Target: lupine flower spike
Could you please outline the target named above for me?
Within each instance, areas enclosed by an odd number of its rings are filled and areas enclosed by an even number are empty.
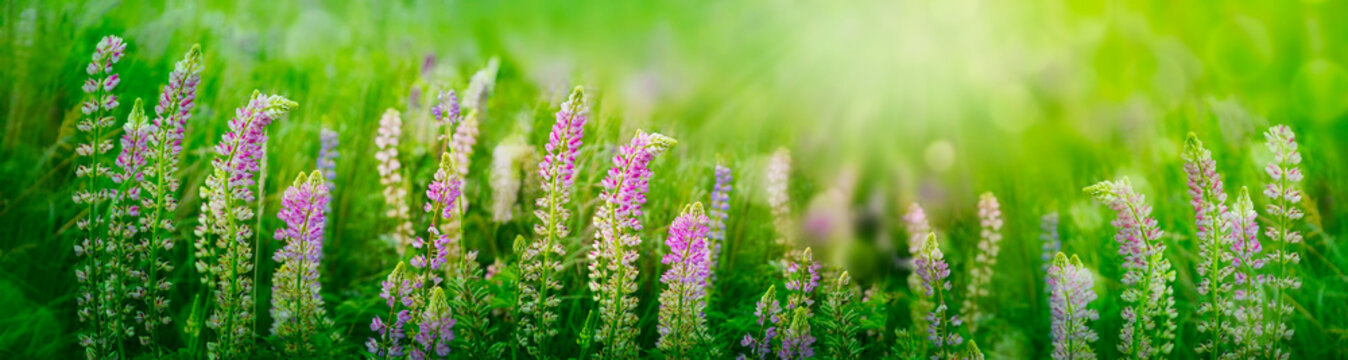
[[[1134,191],[1127,177],[1116,181],[1105,181],[1084,189],[1087,193],[1116,212],[1118,217],[1111,223],[1118,229],[1115,239],[1120,247],[1119,252],[1124,258],[1123,268],[1125,273],[1122,282],[1126,289],[1120,297],[1127,304],[1122,313],[1125,323],[1121,332],[1118,346],[1121,353],[1135,359],[1163,358],[1173,350],[1177,315],[1172,284],[1176,276],[1164,254],[1165,246],[1161,239],[1163,232],[1157,228],[1157,222],[1151,215],[1151,206],[1147,204],[1145,196]]]
[[[908,265],[912,269],[916,269],[916,261],[927,238],[933,231],[928,219],[922,207],[916,203],[912,203],[903,218],[904,223],[909,235],[908,242],[908,248],[910,259],[903,265]],[[915,296],[915,300],[910,303],[910,310],[915,329],[926,329],[925,317],[935,305],[931,303],[927,297]],[[918,294],[922,285],[922,280],[917,271],[912,271],[907,278],[910,294]]]
[[[145,250],[138,241],[138,236],[144,229],[139,225],[141,194],[140,184],[144,181],[144,169],[147,163],[146,155],[149,151],[147,142],[151,132],[150,124],[144,112],[143,101],[137,99],[123,128],[121,151],[115,160],[114,169],[110,176],[115,186],[105,216],[107,226],[108,247],[104,250],[111,255],[103,265],[105,273],[112,273],[107,303],[111,309],[115,309],[115,313],[109,314],[110,324],[117,326],[119,346],[121,339],[136,336],[134,326],[130,323],[135,314],[133,305],[128,303],[132,300],[143,300],[146,293],[144,271],[134,262],[143,256],[139,250]]]
[[[194,234],[199,238],[195,244],[198,260],[195,264],[204,284],[213,289],[214,311],[206,322],[207,326],[217,332],[217,340],[208,344],[208,351],[216,357],[229,358],[249,357],[253,341],[253,277],[249,274],[253,269],[253,250],[250,241],[255,230],[248,225],[255,215],[250,203],[256,201],[253,190],[254,182],[267,138],[266,127],[296,107],[297,103],[277,95],[264,95],[255,91],[248,104],[238,109],[229,123],[229,129],[215,148],[216,157],[212,162],[214,170],[206,179],[200,190],[203,201],[198,226]]]
[[[1052,357],[1056,360],[1084,360],[1097,358],[1090,344],[1098,340],[1098,335],[1090,327],[1090,322],[1098,320],[1099,316],[1097,311],[1088,307],[1097,297],[1094,291],[1094,277],[1090,270],[1085,267],[1077,256],[1073,256],[1070,261],[1065,254],[1059,252],[1055,256],[1048,270],[1048,285],[1050,289],[1050,305],[1052,317],[1051,328],[1053,343]]]
[[[638,348],[634,341],[639,329],[635,327],[637,319],[635,312],[637,299],[630,294],[636,292],[638,271],[636,264],[639,254],[642,207],[646,201],[646,195],[652,173],[650,166],[655,157],[676,144],[676,140],[657,133],[638,132],[629,143],[621,147],[612,160],[613,167],[602,182],[601,202],[593,218],[596,230],[595,239],[589,255],[589,286],[599,307],[600,324],[594,339],[603,344],[602,353],[605,358],[628,358],[637,356]]]
[[[142,283],[146,284],[143,312],[137,315],[144,327],[145,334],[141,339],[142,344],[151,346],[158,343],[158,326],[170,324],[168,292],[172,285],[168,275],[176,267],[167,259],[176,243],[175,236],[177,229],[172,219],[178,205],[177,194],[181,183],[178,177],[178,167],[186,125],[195,107],[200,74],[203,69],[201,47],[195,44],[175,66],[167,84],[161,90],[155,110],[156,116],[150,128],[148,161],[141,184],[141,225],[147,233],[142,242]]]
[[[776,297],[775,286],[770,286],[756,305],[754,314],[757,319],[758,329],[752,334],[746,334],[739,344],[747,349],[747,354],[741,353],[737,359],[752,359],[765,360],[772,357],[772,344],[779,331],[778,327],[782,319],[782,309]]]
[[[375,154],[378,165],[377,169],[379,173],[386,207],[385,215],[396,222],[396,226],[392,236],[395,248],[400,255],[406,253],[406,248],[412,244],[414,231],[410,218],[409,206],[407,202],[408,185],[403,176],[399,156],[398,146],[402,133],[402,121],[400,113],[393,109],[389,109],[381,116],[380,125],[375,140],[375,144],[378,150]]]
[[[107,165],[105,154],[113,148],[112,141],[103,138],[117,121],[112,112],[120,105],[112,91],[120,82],[120,77],[113,72],[113,67],[124,55],[126,45],[120,37],[108,35],[100,40],[85,71],[89,76],[82,88],[88,97],[81,104],[81,111],[85,117],[76,123],[77,130],[86,134],[87,142],[79,144],[75,150],[76,157],[82,158],[76,168],[76,176],[82,183],[72,196],[72,201],[85,207],[86,217],[75,221],[84,236],[74,247],[76,255],[85,259],[76,268],[76,278],[80,285],[80,294],[76,297],[79,320],[88,324],[85,332],[79,335],[79,341],[89,359],[118,356],[119,342],[125,331],[120,322],[120,308],[110,305],[112,298],[121,296],[120,292],[104,290],[113,286],[114,268],[109,266],[113,260],[108,252],[110,239],[105,239],[99,230],[106,226],[104,218],[100,216],[105,201],[115,196],[105,183],[112,170]]]
[[[1296,229],[1299,221],[1304,215],[1300,207],[1302,195],[1299,185],[1304,176],[1298,166],[1302,160],[1294,133],[1286,125],[1277,125],[1270,128],[1265,134],[1268,149],[1272,152],[1273,158],[1265,169],[1270,178],[1263,194],[1270,199],[1265,211],[1269,220],[1265,227],[1265,232],[1272,245],[1266,261],[1273,266],[1267,280],[1272,290],[1269,306],[1271,318],[1265,331],[1267,351],[1265,356],[1285,360],[1291,356],[1286,342],[1290,340],[1294,331],[1288,318],[1295,308],[1286,301],[1288,292],[1300,288],[1301,282],[1293,272],[1300,259],[1298,249],[1292,246],[1302,242],[1302,236]]]
[[[710,220],[704,213],[700,203],[694,203],[683,211],[671,224],[668,238],[665,243],[670,249],[661,262],[669,267],[659,280],[667,286],[660,296],[659,324],[657,328],[660,336],[656,346],[670,358],[687,359],[715,357],[711,351],[716,349],[710,345],[711,335],[706,322],[705,314],[707,289],[710,272],[707,238],[709,231],[708,224]]]
[[[719,259],[722,247],[726,239],[727,220],[729,208],[729,194],[733,187],[731,170],[722,163],[718,163],[715,168],[715,183],[711,193],[710,206],[708,210],[710,221],[709,247],[710,253],[711,281],[715,282],[716,276],[715,272]]]
[[[1055,254],[1061,251],[1062,243],[1061,236],[1059,231],[1060,217],[1058,212],[1051,212],[1041,216],[1040,231],[1040,236],[1042,252],[1043,269],[1047,272],[1047,270],[1052,264]]]
[[[851,284],[851,279],[848,271],[842,271],[840,276],[828,285],[826,297],[820,308],[821,320],[824,336],[825,355],[831,359],[855,359],[861,357],[862,347],[857,337],[860,329],[858,324],[860,316],[854,302],[857,290]]]
[[[377,338],[369,338],[366,344],[367,350],[377,358],[386,359],[392,359],[401,358],[406,355],[406,331],[404,327],[412,320],[410,309],[413,304],[415,293],[417,287],[410,275],[405,272],[404,263],[400,262],[382,284],[382,291],[380,295],[385,301],[390,310],[387,317],[376,316],[369,327],[377,334]]]
[[[1000,249],[1000,243],[1002,238],[1001,231],[1003,223],[999,202],[993,194],[989,192],[981,195],[978,205],[978,212],[981,230],[977,253],[971,270],[964,301],[962,306],[963,318],[969,321],[969,329],[971,334],[976,332],[979,323],[986,316],[980,308],[979,300],[989,295],[989,288]]]
[[[516,339],[532,357],[545,357],[549,354],[546,350],[547,343],[557,332],[554,325],[558,317],[557,310],[560,300],[556,294],[563,290],[558,274],[564,270],[561,258],[566,255],[561,242],[571,234],[566,225],[570,218],[569,204],[576,173],[575,160],[583,143],[584,129],[589,113],[582,88],[577,87],[555,116],[555,121],[545,148],[546,153],[539,165],[538,173],[542,183],[543,193],[536,201],[535,215],[539,221],[534,225],[535,238],[520,255],[521,278],[519,282],[520,310],[519,328]]]
[[[789,190],[789,177],[791,166],[791,157],[788,149],[782,148],[776,151],[768,163],[766,172],[768,200],[774,220],[774,224],[778,234],[777,244],[785,245],[793,232],[791,218],[791,210]]]
[[[272,258],[281,264],[273,276],[272,303],[271,313],[273,320],[271,334],[281,340],[284,345],[281,350],[290,357],[310,357],[319,356],[328,348],[321,345],[319,336],[327,333],[329,343],[337,341],[336,333],[331,332],[332,322],[326,315],[319,279],[319,268],[323,244],[323,233],[326,223],[325,209],[330,200],[329,189],[324,180],[323,173],[317,170],[308,176],[302,172],[282,196],[282,208],[277,215],[287,226],[276,231],[274,238],[285,243]]]
[[[339,134],[335,131],[326,127],[320,130],[320,149],[316,161],[316,168],[321,172],[325,179],[330,191],[335,190],[336,170],[337,159],[339,155],[337,148],[339,145]],[[330,208],[324,210],[330,212]]]
[[[1227,265],[1231,263],[1231,234],[1223,182],[1209,150],[1205,148],[1194,133],[1189,133],[1186,139],[1183,156],[1190,202],[1196,213],[1196,237],[1199,241],[1201,258],[1197,266],[1197,274],[1202,278],[1198,284],[1198,293],[1206,300],[1198,306],[1198,331],[1204,334],[1194,351],[1200,353],[1209,353],[1216,357],[1227,353],[1224,348],[1231,339],[1228,331],[1232,328],[1227,315],[1232,310],[1231,297],[1232,286],[1228,281],[1234,269]]]
[[[934,233],[929,233],[915,261],[916,271],[922,279],[921,295],[936,306],[926,316],[928,339],[932,344],[932,357],[938,359],[953,359],[959,356],[956,347],[962,344],[964,339],[959,333],[959,328],[962,323],[958,315],[946,315],[950,312],[946,303],[946,297],[951,288],[951,284],[949,280],[950,271],[936,240]]]
[[[493,222],[500,223],[511,221],[515,218],[515,208],[521,185],[520,166],[525,158],[530,152],[529,147],[525,144],[522,136],[515,135],[497,145],[493,151],[489,180],[492,193],[492,200],[491,209]]]
[[[1266,347],[1263,342],[1265,305],[1263,288],[1267,279],[1261,271],[1267,259],[1260,257],[1262,248],[1258,238],[1259,232],[1256,213],[1247,188],[1242,187],[1241,192],[1228,215],[1232,226],[1234,262],[1235,267],[1233,300],[1235,304],[1232,313],[1232,340],[1236,348],[1230,353],[1239,358],[1259,358]]]
[[[812,358],[815,354],[812,345],[817,339],[811,335],[810,321],[809,320],[810,316],[808,310],[803,308],[796,308],[792,315],[789,324],[783,333],[781,347],[778,351],[778,357],[783,360],[796,360]]]

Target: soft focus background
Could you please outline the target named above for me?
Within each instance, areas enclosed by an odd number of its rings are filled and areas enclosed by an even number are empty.
[[[900,217],[912,201],[924,204],[945,246],[960,290],[978,237],[975,204],[981,191],[998,195],[1008,224],[988,306],[997,316],[975,339],[992,358],[1046,358],[1050,344],[1039,235],[1039,216],[1054,210],[1063,215],[1064,249],[1098,270],[1098,351],[1105,360],[1117,356],[1120,271],[1108,213],[1079,190],[1100,180],[1126,176],[1154,203],[1178,277],[1176,289],[1181,326],[1175,358],[1193,358],[1195,301],[1193,211],[1187,203],[1180,154],[1185,133],[1193,131],[1211,148],[1232,194],[1245,185],[1257,194],[1264,182],[1263,130],[1274,123],[1291,125],[1302,145],[1307,211],[1301,290],[1295,293],[1295,358],[1348,357],[1348,256],[1340,243],[1348,218],[1348,69],[1348,31],[1345,1],[1130,1],[978,0],[630,2],[592,1],[48,1],[5,0],[0,11],[0,299],[0,358],[76,358],[73,263],[72,159],[85,65],[99,37],[115,33],[129,42],[126,58],[119,65],[122,118],[136,97],[152,100],[175,63],[194,42],[203,45],[206,62],[198,108],[187,132],[178,253],[186,265],[211,146],[218,141],[231,114],[255,88],[299,101],[299,108],[269,131],[260,287],[269,287],[279,194],[297,173],[314,168],[319,128],[330,127],[341,133],[335,198],[322,271],[327,308],[357,354],[380,305],[377,287],[397,259],[384,240],[394,224],[384,217],[372,145],[378,117],[386,108],[400,109],[409,125],[403,151],[417,202],[433,169],[428,143],[412,130],[428,121],[427,97],[437,89],[463,89],[472,73],[497,56],[500,72],[470,169],[467,244],[484,264],[514,261],[512,238],[531,233],[532,217],[499,224],[491,221],[487,175],[493,146],[516,134],[536,148],[545,140],[558,104],[575,84],[589,89],[595,107],[581,160],[567,288],[559,343],[571,347],[592,303],[583,287],[583,248],[593,232],[588,221],[610,153],[640,128],[679,138],[680,144],[654,167],[641,262],[641,345],[653,348],[665,226],[685,203],[707,200],[714,162],[722,158],[736,174],[725,261],[709,315],[717,339],[733,354],[750,323],[753,303],[780,273],[762,176],[770,152],[785,146],[794,157],[790,190],[802,240],[831,265],[845,265],[864,288],[878,287],[896,298],[867,342],[874,357],[888,347],[893,328],[910,326],[905,269],[893,264],[907,253]],[[203,290],[190,266],[178,266],[174,291],[175,327],[181,327],[194,297]],[[520,210],[527,214],[537,193],[526,185]],[[497,290],[502,311],[514,305],[509,291]],[[271,322],[264,309],[258,328]]]

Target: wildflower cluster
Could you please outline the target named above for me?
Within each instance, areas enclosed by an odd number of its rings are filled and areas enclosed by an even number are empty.
[[[265,95],[255,91],[249,103],[238,109],[229,123],[229,129],[215,148],[216,157],[211,161],[214,169],[200,189],[203,201],[196,234],[197,268],[205,285],[213,289],[215,302],[214,311],[206,322],[207,327],[216,330],[218,338],[207,345],[210,352],[220,358],[245,357],[250,353],[252,344],[253,300],[252,258],[253,249],[249,241],[256,230],[246,224],[256,215],[248,204],[256,200],[252,187],[262,159],[267,138],[266,127],[287,113],[298,104],[278,95]]]
[[[707,240],[710,220],[704,213],[700,203],[694,203],[683,211],[670,226],[669,235],[665,243],[670,250],[661,260],[668,268],[659,280],[668,287],[660,294],[659,324],[657,328],[660,335],[657,345],[668,357],[685,359],[710,357],[714,355],[710,345],[711,335],[706,323],[705,312],[710,272],[710,257]]]
[[[1205,148],[1194,133],[1189,133],[1182,156],[1185,161],[1184,169],[1187,176],[1188,193],[1196,213],[1196,234],[1200,244],[1201,261],[1197,264],[1197,274],[1202,277],[1198,285],[1198,292],[1207,300],[1198,306],[1198,331],[1207,334],[1196,347],[1196,352],[1220,354],[1224,353],[1223,347],[1231,340],[1228,332],[1231,327],[1227,315],[1231,310],[1231,285],[1229,281],[1234,269],[1228,265],[1232,260],[1230,245],[1232,239],[1223,182],[1209,150]]]
[[[1088,326],[1091,322],[1099,319],[1098,311],[1089,308],[1090,303],[1096,299],[1093,274],[1085,267],[1077,256],[1073,256],[1070,262],[1065,254],[1058,252],[1048,270],[1048,283],[1050,290],[1050,305],[1052,317],[1053,359],[1060,360],[1095,359],[1095,354],[1090,344],[1098,340],[1098,334]]]
[[[317,356],[327,348],[318,345],[320,340],[337,341],[336,333],[331,333],[332,321],[327,318],[323,300],[320,294],[319,269],[323,245],[323,232],[326,225],[325,209],[330,201],[329,189],[321,172],[316,170],[310,175],[300,174],[282,196],[282,208],[277,215],[287,226],[276,231],[275,238],[286,243],[272,258],[281,264],[273,276],[272,303],[271,313],[273,320],[271,333],[283,342],[282,350],[290,356],[309,357]],[[318,338],[319,333],[328,333],[329,337],[325,339]]]
[[[980,308],[979,300],[989,294],[989,286],[1000,250],[1001,232],[1003,221],[999,203],[996,197],[991,193],[983,193],[978,203],[978,213],[981,231],[978,246],[978,251],[971,270],[962,307],[963,318],[970,321],[969,328],[971,333],[976,332],[978,323],[986,316]]]
[[[1156,221],[1151,215],[1151,206],[1147,204],[1145,196],[1134,191],[1127,177],[1116,181],[1105,181],[1086,188],[1085,191],[1117,213],[1117,217],[1112,223],[1118,230],[1115,239],[1120,246],[1119,254],[1125,257],[1122,266],[1125,272],[1122,282],[1127,288],[1121,296],[1127,305],[1122,312],[1125,323],[1120,335],[1119,348],[1121,353],[1140,359],[1161,358],[1173,351],[1177,314],[1174,308],[1174,294],[1171,285],[1175,278],[1175,274],[1164,254],[1165,246],[1162,242],[1162,231],[1157,228]]]
[[[1282,359],[1290,358],[1290,353],[1285,342],[1291,339],[1294,330],[1286,319],[1293,311],[1293,307],[1287,300],[1289,291],[1299,289],[1302,283],[1293,272],[1300,259],[1299,252],[1292,246],[1302,242],[1302,236],[1295,228],[1298,222],[1304,215],[1300,207],[1302,196],[1299,184],[1304,177],[1298,166],[1302,160],[1294,132],[1284,124],[1271,127],[1265,134],[1266,146],[1274,156],[1265,168],[1270,180],[1263,193],[1270,200],[1265,212],[1269,220],[1265,227],[1265,233],[1270,240],[1272,246],[1267,257],[1267,263],[1273,265],[1267,280],[1272,292],[1269,305],[1272,318],[1265,329],[1267,356]]]
[[[637,347],[634,340],[639,330],[635,326],[637,318],[634,312],[638,300],[631,295],[637,290],[636,280],[638,273],[636,266],[639,254],[642,206],[645,202],[651,176],[650,164],[656,156],[677,143],[674,139],[658,134],[638,131],[627,145],[622,146],[612,159],[613,167],[601,183],[603,190],[600,196],[601,202],[593,218],[596,229],[595,240],[589,255],[589,286],[599,307],[600,325],[594,339],[603,344],[603,356],[611,358],[636,357]]]
[[[546,344],[557,332],[553,325],[558,317],[556,309],[560,302],[556,293],[562,292],[562,285],[557,275],[564,269],[560,259],[566,254],[560,241],[571,235],[566,224],[570,217],[569,205],[576,172],[575,161],[583,141],[584,129],[589,113],[583,90],[577,87],[555,116],[555,121],[545,148],[546,153],[539,165],[538,172],[542,182],[543,194],[537,200],[535,214],[539,222],[533,226],[536,237],[521,254],[521,267],[522,277],[519,283],[520,309],[519,330],[516,340],[534,357],[544,357]]]

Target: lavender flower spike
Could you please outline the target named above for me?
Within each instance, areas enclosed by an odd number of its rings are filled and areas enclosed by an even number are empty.
[[[641,242],[639,231],[643,228],[640,220],[652,172],[649,166],[655,157],[677,143],[674,139],[658,134],[638,131],[629,144],[622,146],[612,159],[613,167],[602,182],[601,202],[593,218],[596,228],[595,241],[589,254],[589,286],[599,307],[600,324],[594,339],[603,344],[602,353],[605,358],[627,358],[636,356],[638,349],[634,340],[639,330],[635,326],[637,318],[634,312],[638,300],[630,294],[636,291],[638,248]]]
[[[158,344],[158,327],[170,323],[168,292],[172,285],[167,275],[175,269],[167,255],[175,245],[176,228],[172,215],[178,210],[177,194],[181,184],[178,175],[178,167],[186,123],[190,119],[196,104],[197,90],[203,68],[201,47],[195,44],[175,66],[167,85],[162,88],[155,109],[156,116],[150,128],[148,162],[144,172],[144,180],[141,184],[141,225],[148,233],[141,252],[142,274],[141,282],[146,284],[144,313],[137,316],[142,322],[145,332],[141,339],[142,345]]]
[[[334,187],[333,183],[336,179],[336,161],[339,155],[337,148],[339,145],[339,134],[335,131],[326,127],[320,130],[320,150],[316,160],[316,166],[326,180],[327,185],[330,189]]]
[[[375,140],[375,144],[378,150],[375,154],[375,159],[379,162],[377,169],[380,175],[380,183],[383,187],[383,194],[386,208],[385,215],[397,222],[392,237],[398,255],[404,254],[413,241],[414,233],[407,201],[408,185],[403,176],[399,155],[398,145],[402,134],[402,121],[399,111],[389,108],[381,117],[380,124]]]
[[[1060,252],[1055,255],[1048,272],[1048,282],[1050,290],[1050,306],[1052,310],[1052,326],[1053,350],[1052,355],[1055,360],[1083,360],[1096,358],[1094,351],[1089,344],[1098,340],[1098,335],[1089,326],[1090,322],[1099,319],[1098,311],[1089,308],[1089,304],[1097,298],[1094,289],[1094,277],[1090,270],[1086,268],[1075,254],[1069,261],[1066,255]]]
[[[812,344],[817,340],[810,334],[809,313],[805,308],[796,308],[790,322],[783,335],[781,347],[778,351],[778,357],[783,360],[800,360],[812,358],[814,355]]]
[[[547,357],[546,344],[557,333],[554,324],[558,318],[556,309],[561,302],[555,294],[563,291],[560,279],[554,275],[564,270],[561,260],[565,253],[560,241],[571,235],[566,225],[570,218],[569,204],[575,176],[575,160],[583,143],[584,129],[589,113],[582,88],[576,87],[557,114],[538,170],[544,193],[536,201],[535,215],[539,221],[534,225],[535,238],[521,254],[521,278],[519,284],[520,304],[520,329],[517,333],[516,339],[532,357]]]
[[[902,218],[909,236],[908,247],[910,259],[903,263],[913,269],[916,269],[915,262],[923,247],[926,239],[933,231],[923,208],[917,203],[911,203],[907,212]],[[926,297],[916,296],[914,301],[910,302],[910,312],[916,328],[923,328],[928,327],[924,319],[934,306]],[[915,271],[910,273],[907,279],[910,294],[917,294],[921,286],[921,279],[918,273]]]
[[[1084,189],[1087,193],[1116,212],[1118,217],[1111,223],[1118,229],[1115,239],[1120,247],[1119,252],[1124,258],[1122,283],[1126,288],[1121,297],[1127,305],[1122,312],[1125,323],[1120,335],[1119,348],[1120,352],[1133,358],[1142,359],[1162,358],[1173,350],[1177,315],[1172,284],[1176,276],[1164,254],[1165,246],[1161,241],[1162,231],[1157,228],[1157,222],[1151,215],[1151,206],[1147,204],[1145,196],[1134,191],[1127,177],[1114,181],[1105,181]]]
[[[453,218],[456,213],[455,202],[460,196],[462,183],[454,169],[453,158],[449,153],[442,153],[440,165],[426,191],[427,202],[423,204],[423,210],[428,213],[431,223],[427,228],[429,240],[418,237],[412,244],[417,252],[410,261],[411,266],[418,270],[417,281],[424,284],[423,291],[428,293],[432,287],[438,287],[443,280],[438,271],[457,258],[457,253],[450,234],[442,233],[439,227],[443,222]]]
[[[89,77],[82,88],[88,97],[81,103],[81,111],[86,117],[77,122],[76,128],[86,135],[87,141],[76,146],[75,155],[80,159],[74,174],[82,182],[72,196],[73,202],[84,206],[87,217],[76,220],[76,224],[84,236],[74,245],[75,256],[83,258],[75,273],[81,293],[76,297],[79,321],[90,324],[77,338],[89,358],[116,357],[123,326],[119,323],[120,313],[110,302],[121,293],[100,290],[112,286],[116,276],[109,263],[117,260],[105,252],[111,240],[103,238],[98,230],[104,226],[105,220],[100,214],[104,202],[114,196],[114,192],[107,188],[104,179],[112,172],[104,155],[114,147],[111,140],[103,139],[117,119],[111,112],[119,105],[112,91],[121,80],[111,67],[121,60],[127,46],[120,37],[108,35],[100,40],[86,70]]]
[[[742,353],[737,358],[742,360],[749,359],[767,360],[772,353],[771,346],[778,333],[778,325],[782,319],[782,309],[776,297],[775,286],[771,286],[757,303],[754,314],[757,318],[759,329],[756,333],[759,337],[755,338],[752,334],[746,334],[740,342],[741,346],[746,347],[749,355]]]
[[[330,330],[331,320],[327,318],[323,300],[320,294],[319,268],[323,244],[323,232],[326,222],[325,209],[330,200],[329,189],[321,172],[316,170],[310,175],[300,174],[295,181],[283,194],[282,207],[277,216],[286,223],[286,227],[276,231],[274,238],[286,243],[272,258],[282,264],[273,276],[272,303],[271,313],[274,321],[270,332],[284,343],[282,351],[290,356],[308,357],[319,355],[321,348],[314,343],[319,334]]]
[[[412,319],[409,309],[413,304],[416,288],[421,283],[414,283],[410,276],[405,272],[404,263],[399,262],[393,271],[382,284],[381,298],[385,299],[389,312],[387,317],[375,317],[370,326],[372,331],[376,332],[378,338],[369,338],[366,344],[367,350],[377,358],[386,359],[392,359],[401,358],[406,355],[404,341],[406,337],[405,325]]]
[[[416,345],[410,350],[410,358],[415,359],[421,359],[432,358],[431,353],[436,358],[444,358],[451,352],[450,343],[454,338],[453,328],[456,322],[452,317],[448,305],[448,301],[443,288],[436,286],[431,292],[427,299],[427,303],[420,315],[418,321],[419,330],[414,338]]]
[[[709,264],[712,270],[710,279],[713,283],[716,279],[715,272],[719,259],[722,246],[726,239],[726,231],[729,206],[729,194],[733,187],[731,183],[733,179],[730,169],[722,163],[718,163],[715,168],[715,183],[711,193],[710,206],[708,213],[710,220],[709,251]]]
[[[949,279],[950,271],[936,240],[934,233],[929,233],[915,261],[916,271],[922,280],[921,295],[936,306],[926,316],[928,335],[928,340],[932,342],[933,358],[950,359],[957,356],[956,347],[963,343],[963,337],[959,334],[958,329],[962,322],[957,315],[947,317],[949,310],[946,303],[946,294],[952,288]]]
[[[1268,277],[1260,272],[1267,260],[1259,255],[1263,247],[1258,239],[1259,231],[1256,213],[1247,188],[1242,187],[1241,192],[1228,215],[1233,228],[1234,240],[1232,244],[1235,271],[1233,300],[1235,304],[1231,315],[1234,326],[1231,330],[1232,338],[1235,348],[1232,353],[1238,358],[1259,358],[1265,350],[1266,344],[1262,342],[1264,334],[1265,313],[1264,287]]]
[[[1234,269],[1228,266],[1232,258],[1229,244],[1231,240],[1223,182],[1209,150],[1205,148],[1194,133],[1189,133],[1182,156],[1185,161],[1184,168],[1192,204],[1196,213],[1196,225],[1202,259],[1198,262],[1197,273],[1202,279],[1198,285],[1198,291],[1206,300],[1198,306],[1198,330],[1205,335],[1194,350],[1199,353],[1209,353],[1220,356],[1226,353],[1224,348],[1230,339],[1229,332],[1231,325],[1226,314],[1231,311],[1231,285],[1228,281]]]
[[[713,357],[710,351],[716,349],[710,345],[711,336],[705,318],[706,297],[710,270],[707,242],[709,218],[705,215],[700,203],[692,203],[671,224],[666,244],[670,252],[664,256],[661,262],[669,267],[659,280],[668,287],[660,294],[659,324],[657,328],[660,335],[657,345],[668,357],[684,359]]]
[[[255,230],[248,225],[255,214],[249,204],[256,200],[253,192],[254,180],[267,138],[266,127],[293,109],[297,103],[276,95],[264,95],[255,91],[248,104],[238,109],[229,123],[229,132],[225,133],[215,149],[216,155],[212,162],[214,170],[207,178],[200,190],[203,201],[196,234],[197,269],[203,276],[203,284],[213,289],[216,309],[205,323],[218,334],[215,342],[208,343],[208,350],[213,356],[227,358],[249,357],[253,343],[253,285],[250,273],[253,269],[251,238]]]
[[[1040,236],[1042,252],[1043,269],[1047,272],[1047,270],[1052,264],[1055,254],[1061,250],[1062,244],[1061,236],[1059,231],[1060,215],[1056,211],[1045,214],[1041,217],[1040,232]]]
[[[1277,125],[1270,128],[1265,134],[1268,149],[1274,154],[1265,169],[1270,178],[1263,194],[1270,199],[1265,211],[1270,222],[1265,226],[1265,233],[1269,237],[1271,246],[1267,262],[1273,266],[1268,282],[1273,290],[1269,306],[1273,317],[1265,330],[1266,341],[1269,351],[1265,356],[1284,360],[1291,356],[1287,344],[1295,332],[1287,318],[1295,309],[1286,300],[1286,293],[1300,288],[1301,282],[1293,272],[1300,259],[1299,251],[1292,246],[1302,242],[1302,236],[1296,229],[1298,222],[1304,215],[1299,205],[1302,201],[1302,194],[1298,184],[1304,178],[1298,166],[1302,161],[1294,133],[1286,125]]]
[[[979,299],[989,295],[989,287],[1000,249],[1001,231],[1003,224],[1002,215],[997,198],[992,193],[988,192],[981,195],[978,205],[978,212],[981,230],[977,253],[966,290],[966,295],[962,307],[964,319],[970,321],[969,328],[971,334],[976,332],[979,323],[987,315],[982,312],[979,306]]]

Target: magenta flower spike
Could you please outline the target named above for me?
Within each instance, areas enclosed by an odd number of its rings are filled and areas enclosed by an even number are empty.
[[[332,322],[326,315],[319,277],[319,269],[322,256],[324,230],[326,223],[325,209],[330,201],[330,193],[322,172],[317,170],[310,174],[300,173],[293,184],[283,193],[281,209],[277,215],[287,226],[276,231],[274,238],[285,243],[283,247],[277,250],[272,258],[281,264],[273,276],[271,314],[273,319],[271,334],[281,340],[283,353],[293,357],[307,357],[318,356],[327,350],[316,345],[315,340],[322,334],[330,334]]]
[[[1266,260],[1271,267],[1268,282],[1272,290],[1269,306],[1272,318],[1264,332],[1268,352],[1265,356],[1278,359],[1289,359],[1290,351],[1287,345],[1295,330],[1288,318],[1294,311],[1293,305],[1287,301],[1287,293],[1300,288],[1302,282],[1295,274],[1295,269],[1300,260],[1299,250],[1293,246],[1303,241],[1301,233],[1295,229],[1304,214],[1301,208],[1302,196],[1299,183],[1304,179],[1299,166],[1302,160],[1295,135],[1287,125],[1275,125],[1265,133],[1267,147],[1274,156],[1264,169],[1269,178],[1263,193],[1270,200],[1265,211],[1268,222],[1265,226],[1265,233],[1270,240],[1270,249]]]
[[[1265,300],[1265,287],[1268,282],[1268,276],[1261,271],[1267,260],[1261,256],[1262,246],[1259,239],[1259,227],[1256,212],[1247,188],[1242,187],[1241,192],[1228,214],[1233,236],[1232,249],[1234,256],[1232,264],[1235,269],[1233,277],[1233,299],[1231,339],[1235,347],[1230,353],[1239,358],[1257,358],[1264,355],[1268,347],[1263,338],[1265,329],[1265,312],[1267,304]]]
[[[524,248],[521,255],[521,279],[518,284],[521,302],[520,328],[516,337],[530,355],[536,357],[547,356],[547,344],[557,333],[555,324],[558,318],[557,309],[561,301],[557,295],[563,291],[562,284],[558,276],[564,269],[561,259],[566,255],[561,242],[571,236],[567,224],[571,215],[569,206],[576,173],[576,159],[583,143],[584,127],[590,116],[582,87],[576,87],[557,112],[538,171],[543,193],[536,201],[534,237]]]
[[[704,213],[700,203],[692,203],[671,224],[668,237],[665,243],[670,251],[662,258],[662,263],[669,267],[659,280],[667,286],[660,296],[659,324],[657,328],[660,335],[657,345],[663,352],[677,358],[711,357],[711,335],[706,322],[705,314],[707,290],[709,285],[710,267],[707,241],[710,230],[708,226],[710,220]]]
[[[1206,300],[1198,306],[1198,331],[1204,334],[1195,349],[1198,353],[1211,353],[1221,356],[1229,351],[1225,348],[1230,340],[1230,319],[1226,314],[1232,310],[1231,297],[1232,285],[1229,280],[1234,270],[1230,265],[1232,258],[1230,246],[1232,236],[1222,178],[1211,155],[1194,133],[1188,133],[1182,157],[1185,161],[1184,169],[1187,176],[1188,193],[1195,211],[1196,226],[1201,258],[1198,262],[1197,273],[1202,279],[1198,285],[1198,293]]]
[[[637,263],[639,253],[642,207],[645,203],[650,179],[653,174],[650,164],[656,156],[677,143],[674,139],[659,134],[638,132],[628,144],[620,147],[612,160],[613,167],[602,182],[601,202],[593,218],[596,229],[595,241],[589,255],[589,286],[599,307],[600,325],[594,338],[603,344],[602,355],[611,359],[637,356],[638,347],[634,340],[640,330],[634,326],[638,320],[634,312],[638,301],[632,295],[637,289]]]

